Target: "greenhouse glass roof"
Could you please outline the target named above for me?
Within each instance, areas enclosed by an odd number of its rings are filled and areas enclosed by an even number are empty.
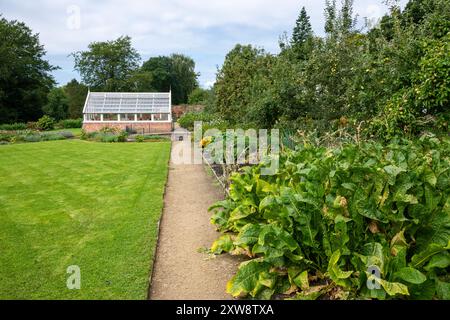
[[[86,114],[105,114],[112,113],[110,114],[127,113],[135,114],[152,113],[171,113],[171,93],[106,93],[90,92],[87,97],[83,113]]]

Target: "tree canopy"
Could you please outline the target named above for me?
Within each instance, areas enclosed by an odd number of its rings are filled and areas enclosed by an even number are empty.
[[[9,21],[0,16],[0,123],[37,120],[42,114],[42,107],[47,103],[47,95],[54,84],[54,80],[50,73],[55,69],[44,57],[46,53],[39,40],[39,36],[35,34],[23,23],[15,21]]]
[[[127,36],[123,36],[113,41],[99,42],[94,42],[89,45],[87,51],[78,52],[73,54],[75,61],[75,68],[80,74],[84,83],[93,90],[98,91],[126,91],[129,87],[129,81],[134,72],[139,68],[141,58],[137,50],[132,47],[131,38]]]

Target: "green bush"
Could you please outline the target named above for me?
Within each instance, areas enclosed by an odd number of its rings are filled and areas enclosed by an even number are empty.
[[[251,260],[243,263],[228,285],[228,292],[234,296],[250,296],[267,300],[277,293],[296,299],[316,299],[322,297],[333,299],[389,299],[396,298],[419,299],[450,299],[450,281],[448,274],[450,263],[450,145],[449,139],[440,140],[432,136],[423,136],[419,141],[396,140],[385,146],[378,143],[350,144],[334,148],[315,147],[307,143],[299,144],[296,151],[287,151],[281,155],[279,172],[273,176],[262,176],[261,170],[267,163],[245,168],[231,178],[230,197],[210,208],[215,211],[212,221],[225,235],[213,244],[211,251],[216,254],[224,252],[248,256]],[[382,278],[375,277],[370,270],[376,265]],[[379,289],[367,287],[367,281],[380,285]]]
[[[185,114],[178,119],[178,124],[182,127],[191,131],[195,130],[194,129],[194,124],[196,121],[200,121],[207,122],[211,121],[215,118],[211,114],[204,112],[190,112]]]
[[[69,119],[65,120],[62,120],[58,122],[57,127],[63,129],[82,128],[83,123],[83,119]]]
[[[141,135],[137,135],[135,138],[135,141],[139,143],[141,143],[145,141],[145,137]]]
[[[55,122],[54,119],[46,115],[43,116],[43,117],[38,120],[37,124],[36,124],[38,129],[42,131],[49,131],[53,130],[55,126]]]
[[[12,124],[6,124],[0,125],[0,130],[9,131],[14,131],[25,130],[27,129],[27,125],[24,123],[16,123]]]
[[[66,138],[65,136],[60,133],[44,133],[46,134],[41,134],[41,137],[42,141],[50,141],[65,140]]]
[[[36,142],[41,142],[42,140],[41,135],[37,134],[32,134],[34,135],[28,135],[24,136],[24,141],[27,142],[33,143]]]
[[[74,134],[72,132],[68,131],[62,131],[60,132],[57,133],[61,135],[65,138],[68,139],[74,138]]]

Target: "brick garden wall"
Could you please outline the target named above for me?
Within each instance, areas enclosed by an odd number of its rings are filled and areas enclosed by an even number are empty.
[[[135,130],[139,133],[168,133],[173,131],[172,123],[129,123],[125,122],[121,123],[112,123],[104,122],[102,123],[83,123],[83,129],[87,132],[95,132],[100,130],[105,127],[118,128],[123,130],[129,129]]]

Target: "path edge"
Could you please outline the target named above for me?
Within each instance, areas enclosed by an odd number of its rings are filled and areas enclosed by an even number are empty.
[[[146,301],[151,301],[151,289],[155,271],[155,268],[154,268],[157,256],[159,246],[160,242],[161,230],[161,222],[164,217],[166,206],[166,196],[168,184],[169,175],[171,167],[172,159],[172,155],[173,141],[171,141],[170,149],[170,153],[167,165],[167,173],[164,187],[163,198],[163,205],[160,216],[158,221],[157,230],[157,236],[155,246],[154,254],[151,260],[151,266],[149,272],[148,285],[147,292]]]

